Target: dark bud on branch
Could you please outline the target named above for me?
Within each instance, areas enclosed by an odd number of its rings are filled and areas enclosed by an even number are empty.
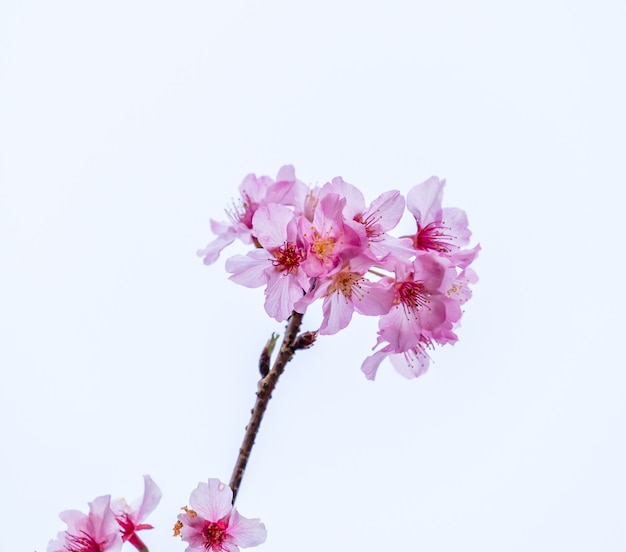
[[[264,347],[260,356],[259,363],[259,370],[262,377],[265,377],[269,373],[270,367],[271,356],[272,354],[279,336],[278,334],[272,333],[272,335]]]
[[[301,349],[306,349],[311,347],[315,343],[318,333],[317,331],[310,331],[302,333],[298,336],[294,344],[294,350]]]

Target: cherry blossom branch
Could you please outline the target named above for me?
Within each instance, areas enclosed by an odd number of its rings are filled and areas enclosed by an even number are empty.
[[[302,323],[303,314],[293,311],[289,319],[279,353],[271,369],[260,379],[256,394],[257,398],[251,413],[251,418],[246,428],[244,437],[229,485],[233,493],[233,504],[234,504],[249,457],[264,414],[273,391],[288,362],[292,359],[297,349],[309,347],[313,342],[304,341],[297,336]]]

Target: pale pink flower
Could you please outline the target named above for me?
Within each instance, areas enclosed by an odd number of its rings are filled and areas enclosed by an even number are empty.
[[[393,352],[399,353],[412,349],[419,341],[425,330],[432,331],[446,321],[446,310],[443,293],[448,289],[456,277],[456,271],[452,264],[440,256],[424,252],[418,255],[411,263],[397,262],[393,287],[395,293],[393,306],[388,313],[382,316],[379,322],[379,337],[390,344]]]
[[[188,545],[185,552],[238,552],[240,547],[244,548],[256,546],[266,541],[266,530],[264,524],[258,519],[249,519],[240,515],[232,505],[232,489],[217,479],[208,479],[207,483],[200,482],[195,490],[190,494],[190,508],[183,508],[184,513],[178,515],[178,520],[174,529],[174,536],[180,536]]]
[[[203,249],[197,251],[197,255],[203,258],[204,264],[211,264],[217,260],[221,251],[237,238],[247,245],[253,243],[255,238],[252,231],[252,219],[259,206],[275,203],[286,205],[296,205],[304,201],[307,188],[303,183],[296,179],[294,167],[288,164],[279,170],[276,181],[267,176],[258,177],[254,174],[248,174],[239,186],[240,198],[238,203],[233,202],[231,209],[226,210],[230,223],[216,221],[211,219],[210,224],[212,232],[218,236]]]
[[[449,344],[453,344],[459,339],[453,330],[457,327],[462,315],[462,305],[470,299],[472,295],[469,285],[474,284],[479,280],[476,274],[469,266],[461,272],[444,293],[442,298],[446,311],[445,321],[437,326],[425,330],[424,333],[430,339],[442,345]]]
[[[457,337],[453,330],[462,315],[461,305],[472,296],[468,284],[476,282],[474,272],[469,268],[457,276],[456,269],[450,260],[436,253],[419,252],[412,263],[398,262],[396,268],[396,278],[392,285],[395,292],[394,305],[388,313],[382,316],[379,322],[378,339],[374,349],[384,344],[383,348],[366,358],[361,368],[368,379],[374,379],[379,366],[384,359],[389,358],[396,370],[405,377],[414,378],[424,374],[428,368],[430,360],[426,350],[433,347],[434,343],[445,344],[456,342]]]
[[[299,312],[304,312],[305,307],[322,297],[323,320],[319,329],[319,335],[332,335],[345,328],[351,321],[354,311],[364,315],[376,316],[388,313],[393,303],[394,291],[390,284],[385,281],[370,281],[365,276],[373,261],[369,256],[361,255],[353,259],[339,270],[320,280],[314,289],[304,297],[294,307]]]
[[[256,287],[266,284],[265,294],[266,298],[265,305],[266,312],[279,322],[288,318],[293,310],[295,304],[310,287],[309,278],[301,266],[306,257],[306,251],[301,238],[298,233],[298,225],[293,213],[288,207],[277,204],[269,204],[258,209],[253,218],[253,226],[256,237],[263,249],[251,251],[245,256],[238,255],[228,259],[225,266],[227,271],[231,273],[231,280],[247,287]]]
[[[112,502],[111,508],[121,529],[123,541],[128,541],[140,550],[147,549],[136,534],[136,531],[148,529],[152,529],[153,525],[142,523],[147,517],[157,506],[162,496],[160,489],[148,475],[144,475],[144,494],[130,505],[123,499],[119,499]]]
[[[362,193],[357,187],[345,181],[340,177],[336,177],[322,188],[321,195],[328,193],[337,193],[346,198],[346,206],[344,210],[344,218],[355,222],[365,230],[368,254],[375,258],[382,258],[390,252],[400,256],[406,256],[412,253],[410,241],[403,239],[399,239],[391,236],[387,233],[394,228],[403,216],[405,205],[405,201],[399,191],[393,190],[385,192],[379,196],[367,207]]]
[[[301,216],[299,223],[299,229],[307,251],[307,257],[303,264],[303,269],[309,277],[322,277],[333,271],[341,263],[357,255],[364,247],[366,243],[364,231],[359,232],[360,228],[354,228],[345,223],[342,211],[346,203],[346,199],[334,193],[324,195],[317,206],[312,222]]]
[[[424,182],[413,187],[407,194],[407,208],[413,215],[417,224],[417,233],[412,236],[414,248],[424,250],[432,250],[442,254],[449,255],[468,243],[471,235],[466,214],[463,210],[455,208],[442,208],[443,189],[446,182],[434,176]]]
[[[110,507],[110,495],[97,497],[89,506],[89,515],[76,510],[69,510],[62,512],[59,516],[67,525],[66,531],[59,533],[56,540],[51,540],[47,548],[47,552],[115,552],[120,550],[122,545],[122,539],[117,521]]]

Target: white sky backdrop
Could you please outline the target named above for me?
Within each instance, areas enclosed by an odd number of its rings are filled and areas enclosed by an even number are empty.
[[[246,172],[274,175],[282,164],[293,163],[302,181],[321,184],[338,174],[363,189],[368,200],[393,187],[404,191],[433,174],[448,178],[444,204],[464,208],[483,251],[475,266],[481,279],[466,309],[458,345],[433,352],[434,364],[425,377],[407,382],[384,364],[375,383],[367,382],[358,368],[375,340],[375,320],[356,320],[349,329],[297,354],[275,391],[237,501],[242,515],[262,518],[269,530],[265,551],[363,550],[498,551],[626,550],[626,482],[623,260],[626,4],[618,1],[436,2],[293,2],[3,1],[0,5],[0,437],[2,441],[0,551],[42,551],[63,526],[58,511],[82,508],[99,494],[137,498],[146,472],[161,486],[165,498],[150,520],[158,528],[143,535],[152,552],[182,551],[186,545],[170,536],[176,514],[198,482],[212,476],[228,481],[254,398],[258,353],[271,332],[283,329],[264,314],[262,292],[229,283],[222,262],[206,268],[194,254],[210,240],[209,217],[220,218]],[[311,312],[303,327],[313,330],[320,317]]]

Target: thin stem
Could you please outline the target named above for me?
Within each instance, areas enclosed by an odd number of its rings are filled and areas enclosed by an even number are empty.
[[[302,322],[303,314],[293,311],[290,317],[278,355],[270,371],[259,381],[256,401],[251,413],[251,418],[246,428],[244,437],[232,475],[230,484],[233,494],[233,505],[236,498],[256,436],[259,430],[262,419],[273,391],[286,365],[293,357],[297,348],[295,346],[298,333]]]
[[[149,552],[148,548],[143,542],[136,534],[137,533],[133,533],[128,542],[129,542],[140,552]]]

